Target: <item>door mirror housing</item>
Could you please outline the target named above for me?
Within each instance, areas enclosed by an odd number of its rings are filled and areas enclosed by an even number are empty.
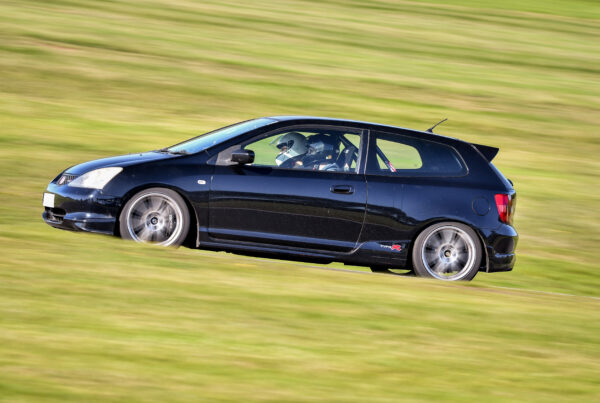
[[[238,149],[240,150],[233,151],[231,155],[231,161],[240,164],[248,164],[253,163],[255,158],[255,154],[254,151],[250,150]]]

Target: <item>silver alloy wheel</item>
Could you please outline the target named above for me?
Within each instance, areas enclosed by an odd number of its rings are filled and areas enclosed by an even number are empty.
[[[443,226],[438,228],[428,235],[423,244],[421,253],[422,261],[426,269],[433,277],[444,280],[459,280],[469,273],[475,263],[475,253],[476,249],[473,239],[463,230],[454,226]]]
[[[127,212],[127,227],[130,237],[137,242],[142,242],[151,243],[163,246],[168,246],[174,243],[179,237],[181,233],[183,225],[183,213],[177,203],[170,197],[161,193],[148,193],[142,195],[132,202]]]

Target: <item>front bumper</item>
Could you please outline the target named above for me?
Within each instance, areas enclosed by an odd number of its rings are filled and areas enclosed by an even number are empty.
[[[515,229],[511,225],[502,224],[500,227],[483,235],[485,248],[486,246],[487,266],[483,269],[488,272],[496,272],[511,271],[515,265],[516,259],[515,249],[518,242],[518,235]]]
[[[118,215],[121,204],[121,198],[103,194],[101,190],[70,187],[67,185],[58,185],[51,182],[45,192],[54,194],[54,203],[53,207],[45,207],[42,216],[45,222],[53,227],[66,230],[94,232],[108,234],[114,234]]]

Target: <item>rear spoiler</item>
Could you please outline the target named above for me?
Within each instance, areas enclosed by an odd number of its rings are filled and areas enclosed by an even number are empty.
[[[477,144],[471,143],[471,145],[475,147],[484,157],[488,162],[491,162],[497,154],[499,152],[499,148],[488,146]]]

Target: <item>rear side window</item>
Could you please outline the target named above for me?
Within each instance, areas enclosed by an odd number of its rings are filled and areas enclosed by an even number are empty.
[[[422,161],[419,152],[412,146],[405,144],[381,139],[377,139],[377,145],[382,150],[386,150],[384,154],[377,156],[380,170],[386,170],[388,166],[382,157],[387,157],[388,160],[396,170],[401,169],[403,170],[408,169],[418,169],[422,167]]]
[[[371,132],[371,143],[367,166],[367,173],[371,174],[409,176],[461,176],[467,173],[464,163],[458,154],[452,147],[436,142],[405,136],[381,132]]]

